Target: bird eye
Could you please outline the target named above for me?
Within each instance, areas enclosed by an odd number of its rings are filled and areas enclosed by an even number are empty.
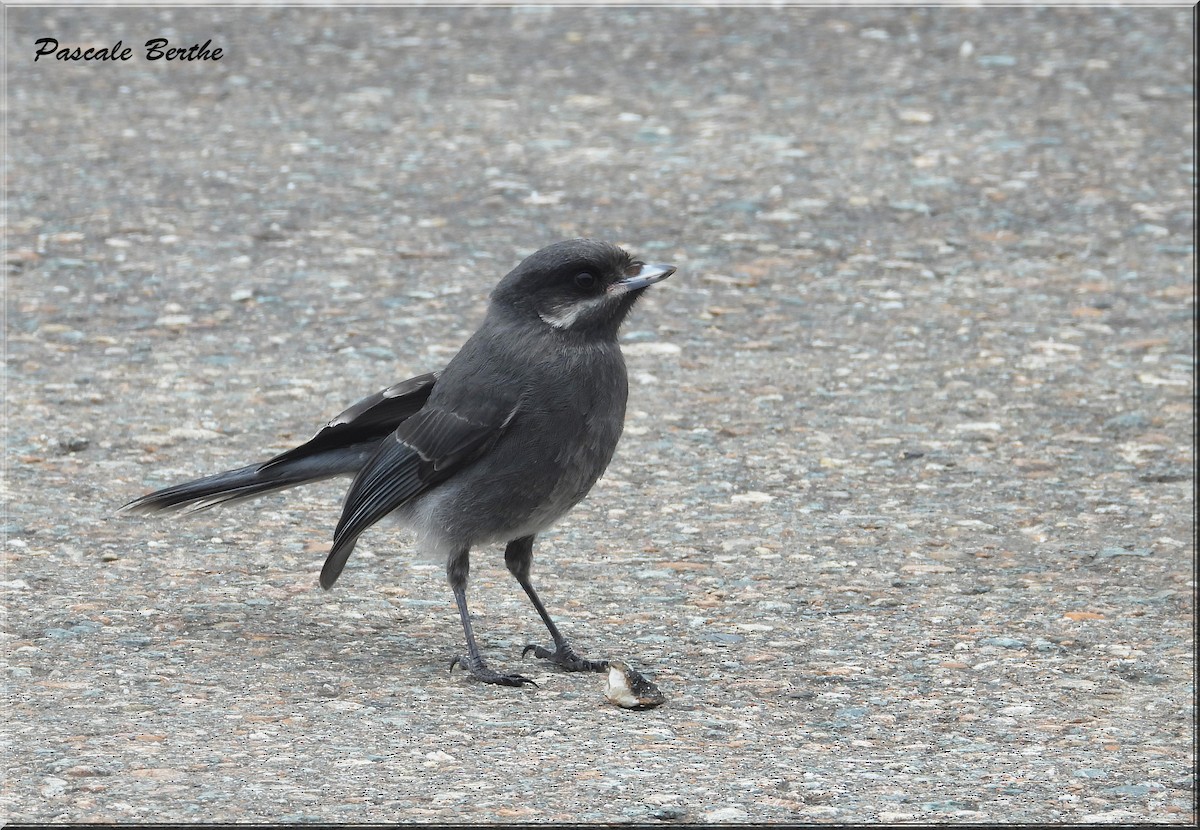
[[[592,289],[596,283],[596,278],[591,274],[587,272],[581,272],[574,277],[574,282],[577,287],[581,289],[588,290]]]

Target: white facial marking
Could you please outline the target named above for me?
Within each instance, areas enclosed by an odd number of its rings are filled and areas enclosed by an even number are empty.
[[[606,294],[595,297],[578,300],[562,306],[546,311],[538,311],[539,316],[544,322],[553,327],[561,330],[570,328],[582,318],[588,316],[594,311],[605,304],[609,298]]]

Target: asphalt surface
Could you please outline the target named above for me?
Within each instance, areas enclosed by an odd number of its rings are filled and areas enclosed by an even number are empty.
[[[1189,822],[1194,821],[1194,64],[1191,9],[7,9],[7,170],[4,814],[16,821],[890,821]],[[481,318],[490,286],[525,254],[557,238],[601,236],[680,271],[646,295],[623,332],[632,384],[626,434],[605,479],[537,548],[535,584],[581,653],[622,659],[656,681],[668,700],[652,711],[625,711],[603,701],[603,676],[559,673],[519,654],[545,633],[494,549],[476,553],[471,598],[481,645],[494,666],[529,673],[539,689],[488,688],[446,668],[462,637],[440,564],[423,559],[404,532],[384,525],[367,533],[334,592],[316,586],[345,485],[339,482],[168,522],[114,514],[120,504],[157,486],[250,462],[298,442],[358,397],[445,363]],[[134,45],[129,62],[32,61],[41,36],[67,47]],[[221,61],[147,61],[141,44],[152,38],[222,48]]]

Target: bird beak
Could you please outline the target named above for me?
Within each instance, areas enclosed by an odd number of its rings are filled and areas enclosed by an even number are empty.
[[[676,271],[675,266],[670,265],[638,262],[633,264],[624,278],[613,283],[608,290],[623,293],[644,288],[666,279]]]

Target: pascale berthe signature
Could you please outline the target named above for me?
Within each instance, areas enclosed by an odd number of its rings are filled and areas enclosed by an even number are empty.
[[[60,61],[97,62],[132,60],[134,52],[133,47],[124,46],[120,39],[111,47],[85,47],[77,45],[61,47],[57,39],[50,37],[36,39],[34,62],[44,57]],[[152,61],[162,60],[171,61],[219,61],[224,55],[221,47],[212,47],[212,40],[208,39],[202,44],[197,43],[187,47],[171,47],[166,38],[154,38],[144,43],[145,59]]]

